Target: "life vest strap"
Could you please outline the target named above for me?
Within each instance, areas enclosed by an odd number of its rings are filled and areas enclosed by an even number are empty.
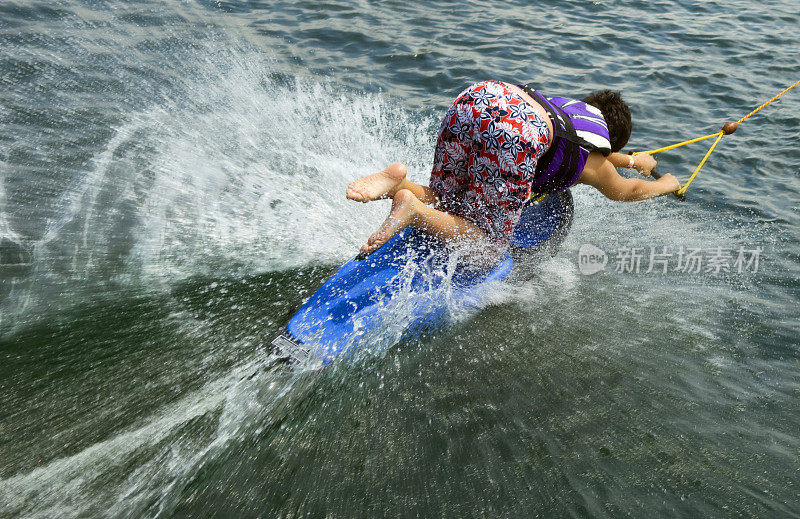
[[[577,164],[580,143],[573,124],[568,115],[560,108],[547,101],[544,97],[527,85],[522,85],[521,88],[547,111],[553,123],[554,135],[548,149],[537,162],[536,173],[540,174],[546,172],[553,160],[557,146],[557,137],[565,140],[564,157],[556,172],[546,181],[541,185],[536,187],[536,194],[545,194],[557,191],[562,188],[562,181],[564,177],[570,177],[574,174],[573,169],[576,162]]]

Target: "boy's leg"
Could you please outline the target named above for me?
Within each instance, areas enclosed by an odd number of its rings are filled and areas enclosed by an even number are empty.
[[[365,253],[370,253],[374,251],[405,227],[413,225],[446,242],[479,242],[485,245],[487,241],[485,233],[477,226],[469,220],[429,207],[410,190],[406,189],[399,189],[394,195],[391,213],[378,230],[370,236],[367,242],[360,250]]]
[[[400,163],[395,163],[380,171],[353,182],[348,187],[346,195],[348,199],[364,202],[388,198],[393,198],[396,192],[402,189],[410,190],[419,200],[426,204],[433,204],[438,201],[435,192],[428,187],[416,184],[407,180],[405,166]]]

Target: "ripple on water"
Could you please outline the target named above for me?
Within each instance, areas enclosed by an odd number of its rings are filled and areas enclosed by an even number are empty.
[[[348,181],[398,160],[408,164],[413,180],[426,182],[441,114],[466,85],[489,77],[537,84],[547,94],[574,95],[605,87],[623,90],[636,119],[630,149],[646,149],[715,131],[725,121],[739,118],[795,80],[800,18],[793,2],[556,2],[505,7],[487,2],[216,1],[102,4],[65,0],[53,3],[0,3],[0,358],[0,392],[14,439],[0,444],[0,493],[12,496],[6,515],[118,515],[505,516],[729,515],[790,517],[800,512],[794,491],[798,448],[798,282],[800,278],[798,90],[751,118],[713,154],[681,205],[671,198],[627,205],[611,204],[586,187],[575,188],[576,221],[559,254],[528,277],[503,286],[480,314],[459,315],[455,326],[313,377],[278,376],[262,346],[313,288],[351,254],[385,215],[388,204],[350,204],[341,196]],[[613,262],[620,248],[764,247],[759,274],[603,273],[583,277],[574,260],[585,242],[603,248]],[[707,149],[708,141],[659,155],[659,168],[685,179]]]

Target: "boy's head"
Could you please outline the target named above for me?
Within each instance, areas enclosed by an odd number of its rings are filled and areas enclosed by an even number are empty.
[[[598,108],[601,112],[607,124],[609,132],[611,148],[612,152],[618,152],[624,147],[630,136],[632,128],[632,121],[629,107],[622,99],[620,92],[607,90],[593,92],[581,100],[583,102]]]

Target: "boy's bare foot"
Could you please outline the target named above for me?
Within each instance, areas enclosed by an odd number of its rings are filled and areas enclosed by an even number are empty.
[[[366,244],[361,247],[362,254],[370,254],[376,250],[385,243],[393,236],[406,227],[412,224],[416,213],[416,204],[420,203],[414,194],[410,191],[406,189],[401,189],[394,194],[392,208],[390,214],[378,230],[370,236]]]
[[[406,176],[406,169],[404,165],[400,163],[396,163],[389,166],[382,171],[375,173],[353,182],[348,187],[346,197],[352,200],[363,202],[393,197],[396,191]]]

